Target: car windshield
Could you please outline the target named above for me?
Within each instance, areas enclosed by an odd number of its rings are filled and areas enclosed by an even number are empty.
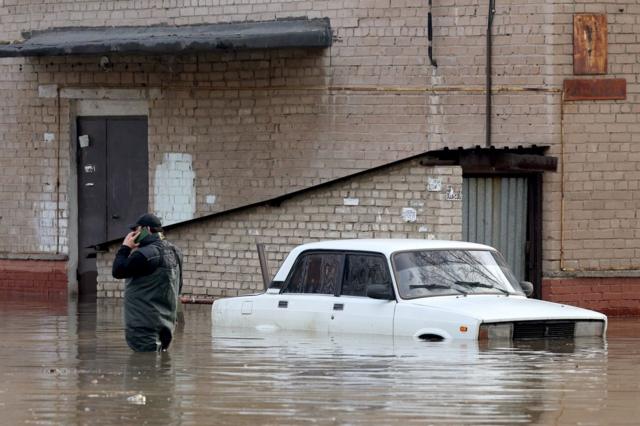
[[[400,295],[403,299],[410,299],[423,297],[448,295],[487,294],[520,294],[524,293],[517,280],[499,253],[487,250],[424,250],[397,253],[392,256],[394,270]]]

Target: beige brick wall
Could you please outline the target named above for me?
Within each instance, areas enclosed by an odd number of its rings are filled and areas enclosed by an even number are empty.
[[[558,110],[560,99],[558,91],[562,84],[556,45],[562,38],[570,40],[572,32],[558,13],[565,3],[539,0],[535,1],[497,1],[493,26],[493,85],[496,92],[493,96],[493,112],[492,141],[495,146],[542,145],[556,144],[560,130]],[[434,2],[434,55],[439,67],[431,72],[427,83],[430,88],[459,88],[455,91],[437,92],[429,97],[428,136],[430,150],[442,147],[485,145],[485,111],[486,99],[483,91],[485,86],[487,13],[489,2],[465,1]]]
[[[60,132],[59,128],[68,128],[69,105],[59,104],[56,99],[41,99],[37,97],[38,88],[36,67],[19,59],[0,59],[0,256],[19,254],[53,254],[66,252],[68,219],[69,215],[67,193],[69,181],[69,132]]]
[[[461,190],[462,176],[460,167],[422,167],[417,160],[407,160],[398,164],[309,190],[284,201],[277,207],[259,206],[217,216],[170,230],[167,237],[183,250],[184,258],[184,294],[200,297],[230,296],[263,289],[255,243],[264,243],[272,278],[288,252],[295,246],[303,243],[327,239],[372,238],[432,238],[460,240],[462,230],[461,201],[449,201],[446,194],[450,187],[456,192]],[[115,244],[109,250],[98,255],[98,297],[121,297],[124,283],[111,278],[111,264],[119,244]],[[430,192],[426,189],[429,178],[441,180],[442,190]],[[416,216],[415,221],[406,221],[402,214],[404,209],[414,209]],[[345,203],[345,198],[353,200]]]
[[[63,26],[181,24],[306,16],[331,18],[336,38],[333,48],[322,51],[289,50],[174,57],[143,57],[110,55],[114,67],[108,73],[101,70],[95,57],[0,59],[0,101],[4,114],[0,121],[0,168],[8,183],[0,191],[3,202],[0,208],[0,253],[47,254],[69,252],[68,237],[69,198],[75,190],[68,178],[72,173],[69,118],[74,102],[39,98],[38,86],[54,84],[61,90],[83,88],[154,88],[161,96],[149,101],[150,207],[157,211],[154,179],[167,154],[190,154],[195,174],[195,217],[287,192],[426,150],[425,93],[376,90],[376,84],[384,79],[400,86],[422,83],[424,72],[424,35],[422,6],[383,2],[349,4],[354,7],[344,11],[344,2],[297,2],[211,5],[192,7],[192,2],[4,2],[0,10],[0,40],[18,40],[21,31]],[[43,144],[44,133],[51,133],[56,137],[53,151]],[[356,86],[369,83],[369,90],[345,91],[335,85]]]
[[[568,274],[583,272],[617,274],[640,269],[640,221],[638,215],[640,204],[639,191],[640,179],[640,84],[638,77],[640,70],[640,1],[591,2],[583,1],[559,6],[556,21],[563,22],[564,35],[555,47],[559,76],[572,79],[572,40],[570,34],[573,13],[606,13],[608,24],[608,73],[601,78],[624,78],[627,82],[627,99],[623,101],[600,101],[566,102],[564,108],[563,138],[556,138],[551,154],[561,158],[561,173],[546,175],[545,197],[548,202],[543,226],[545,239],[544,271],[552,276],[563,270]]]
[[[434,148],[484,145],[485,113],[484,80],[487,3],[462,0],[434,2],[434,55],[439,68],[428,65],[426,24],[427,2],[414,0],[371,0],[250,2],[176,1],[47,1],[5,0],[0,6],[0,40],[19,40],[21,31],[70,26],[182,24],[274,19],[294,16],[329,17],[336,36],[332,48],[321,51],[275,51],[172,57],[112,57],[112,71],[101,72],[95,58],[0,59],[0,255],[65,253],[69,251],[70,183],[70,117],[73,101],[38,98],[38,85],[56,84],[61,88],[159,88],[161,97],[149,100],[150,188],[154,188],[154,172],[168,153],[189,153],[194,161],[196,217],[311,185]],[[561,172],[545,174],[544,239],[544,270],[547,275],[573,271],[639,269],[638,170],[639,58],[640,1],[497,1],[494,25],[494,93],[493,140],[495,146],[551,145],[550,154],[561,158]],[[563,79],[572,77],[572,18],[579,12],[608,13],[609,33],[609,77],[627,78],[628,100],[568,103],[561,109],[560,89]],[[54,134],[54,141],[45,141],[45,132]]]

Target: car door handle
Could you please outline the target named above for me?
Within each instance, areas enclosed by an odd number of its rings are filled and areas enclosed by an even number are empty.
[[[119,215],[115,214],[113,216],[112,214],[112,219],[119,219],[120,217]]]
[[[288,301],[282,300],[281,299],[278,303],[278,308],[287,308],[288,306]]]
[[[333,306],[333,310],[337,311],[341,311],[344,310],[344,304],[340,303],[335,303]]]

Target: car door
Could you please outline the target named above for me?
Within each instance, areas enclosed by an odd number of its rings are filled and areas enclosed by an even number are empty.
[[[393,288],[386,258],[381,255],[369,253],[346,253],[342,278],[340,297],[334,298],[331,308],[331,320],[329,326],[330,332],[343,333],[376,334],[393,335],[393,324],[396,305],[396,300],[382,300],[366,297],[367,285],[376,284],[388,285],[392,295]]]
[[[320,332],[329,332],[330,311],[336,298],[340,277],[342,276],[344,255],[339,252],[321,251],[319,252],[306,252],[301,254],[296,261],[282,291],[277,298],[277,309],[274,318],[277,326],[284,329]]]

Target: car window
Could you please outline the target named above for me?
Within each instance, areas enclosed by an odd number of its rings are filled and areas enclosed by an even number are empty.
[[[383,284],[392,285],[385,258],[380,256],[357,254],[348,254],[346,257],[345,272],[341,294],[344,295],[361,296],[366,297],[366,289],[369,284]]]
[[[283,292],[284,293],[304,293],[327,294],[334,294],[337,286],[339,274],[341,270],[342,255],[331,253],[314,253],[302,256],[296,263],[291,276]]]
[[[432,296],[479,294],[503,294],[522,293],[521,288],[498,254],[488,250],[456,250],[421,250],[395,253],[392,258],[399,292],[402,298],[408,299]]]

